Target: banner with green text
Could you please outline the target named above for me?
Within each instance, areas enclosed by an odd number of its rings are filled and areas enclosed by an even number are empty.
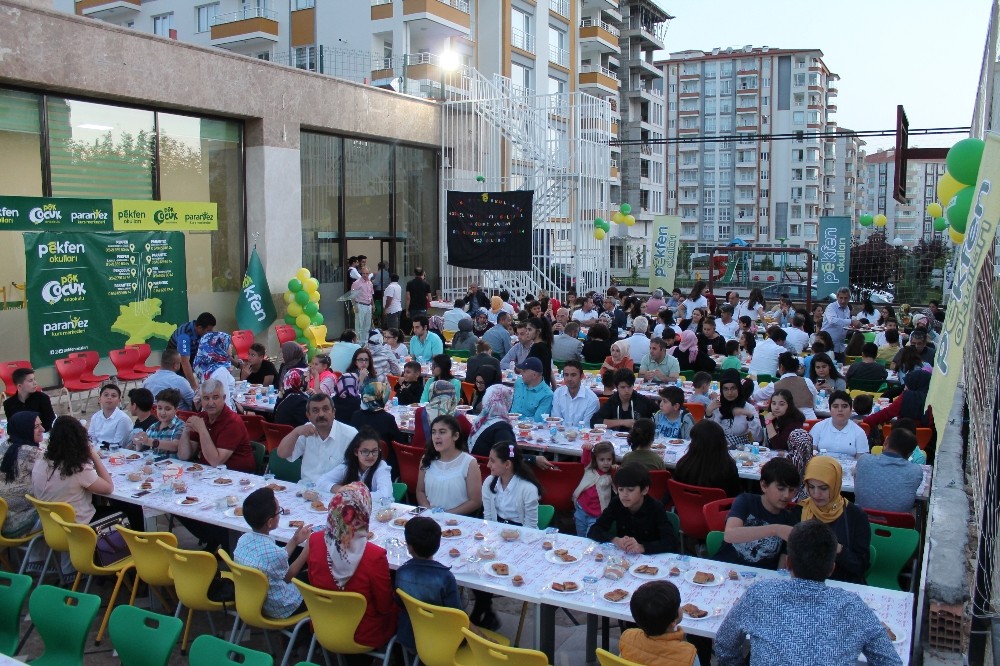
[[[162,349],[177,326],[188,320],[184,235],[180,232],[72,233],[61,231],[24,233],[27,280],[25,290],[27,303],[31,362],[36,367],[53,365],[55,360],[75,351],[93,350],[105,355],[111,350],[134,344],[147,343],[155,349]]]
[[[852,238],[852,219],[847,216],[820,216],[819,221],[819,230],[817,283],[819,296],[824,297],[836,293],[839,288],[845,287],[850,288],[850,253]]]
[[[676,267],[682,227],[680,216],[655,216],[649,242],[649,249],[651,265],[649,284],[649,290],[662,289],[664,293],[669,295],[673,288],[676,275]]]
[[[49,197],[0,196],[0,231],[89,231],[214,231],[218,229],[218,205],[211,202],[187,202]]]

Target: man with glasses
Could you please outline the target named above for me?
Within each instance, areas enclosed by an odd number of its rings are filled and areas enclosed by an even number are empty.
[[[280,457],[293,462],[302,457],[301,480],[304,483],[315,483],[324,474],[343,462],[345,453],[351,441],[358,432],[355,428],[335,420],[335,410],[330,397],[320,392],[309,398],[306,411],[309,422],[294,429],[283,438],[274,452]]]

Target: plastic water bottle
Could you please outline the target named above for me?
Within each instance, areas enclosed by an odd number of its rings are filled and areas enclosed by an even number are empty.
[[[554,442],[555,441],[558,434],[558,432],[557,427],[553,426],[552,425],[549,432],[550,436],[550,440]]]
[[[394,396],[391,401],[391,406],[396,409],[399,405],[398,397]]]
[[[679,376],[676,382],[676,386],[679,388],[683,388],[683,376]]]
[[[755,458],[759,456],[760,454],[760,448],[758,443],[754,442],[751,446],[751,453]]]
[[[815,398],[815,408],[816,410],[820,410],[822,406],[823,398],[821,393],[818,393]]]
[[[710,391],[713,393],[718,393],[720,389],[719,388],[719,382],[717,381],[712,381],[711,384]]]

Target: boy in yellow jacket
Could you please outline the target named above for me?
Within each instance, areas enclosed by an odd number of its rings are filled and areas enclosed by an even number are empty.
[[[638,628],[628,629],[621,636],[619,643],[620,654],[624,659],[649,666],[700,666],[696,647],[684,640],[684,632],[677,627],[682,618],[680,604],[681,600],[678,588],[670,581],[652,581],[644,584],[635,591],[630,601],[630,609]]]

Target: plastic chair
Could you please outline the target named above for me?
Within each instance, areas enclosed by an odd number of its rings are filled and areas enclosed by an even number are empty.
[[[259,441],[250,441],[255,461],[255,469],[257,474],[263,474],[266,469],[266,462],[268,458],[265,445]]]
[[[81,375],[85,369],[85,363],[83,358],[74,358],[56,359],[55,366],[60,378],[62,385],[58,390],[59,395],[65,395],[67,404],[71,415],[75,415],[76,411],[73,407],[73,394],[86,393],[86,398],[80,408],[81,412],[85,411],[90,398],[91,393],[100,387],[101,382],[88,382],[81,379]]]
[[[871,432],[871,426],[867,423],[862,422],[858,422],[858,424],[862,429],[865,432],[866,436],[870,436]]]
[[[555,509],[552,505],[540,504],[538,507],[538,529],[543,530],[549,526],[554,516]]]
[[[671,472],[667,470],[650,470],[650,483],[648,495],[659,501],[663,501],[668,496],[669,492],[667,482],[672,476]],[[672,501],[666,503],[665,506],[668,510],[672,507]]]
[[[710,502],[704,505],[702,509],[708,529],[711,531],[724,531],[729,512],[735,500],[731,498],[727,498]]]
[[[167,552],[160,547],[158,541],[172,546],[177,546],[177,538],[172,532],[144,532],[118,526],[117,529],[122,536],[132,556],[136,577],[146,583],[157,597],[165,609],[172,606],[160,592],[160,588],[172,589],[174,583],[170,573],[171,558]],[[139,585],[134,585],[128,605],[134,604]]]
[[[397,461],[399,466],[398,472],[400,481],[406,484],[408,488],[416,488],[418,478],[420,462],[424,452],[422,448],[405,445],[394,441],[392,446],[396,454]]]
[[[241,360],[247,360],[251,345],[254,343],[254,335],[252,331],[246,330],[234,330],[231,335],[231,340],[237,356]]]
[[[226,604],[208,598],[208,591],[218,571],[218,564],[214,555],[200,550],[185,550],[158,540],[157,545],[168,554],[170,561],[170,572],[178,599],[175,617],[179,617],[182,609],[186,606],[188,610],[181,647],[182,654],[185,652],[194,612],[199,611],[208,612],[209,625],[214,635],[216,631],[211,611],[228,611]]]
[[[696,486],[680,483],[673,479],[669,479],[668,485],[677,513],[680,518],[683,534],[697,540],[704,540],[709,530],[703,511],[704,505],[717,500],[727,499],[725,492],[721,489]]]
[[[146,343],[131,345],[127,345],[126,348],[135,349],[138,353],[137,363],[132,368],[134,372],[146,375],[152,374],[159,370],[159,366],[148,366],[146,362],[152,352],[150,345]]]
[[[405,496],[408,490],[407,484],[399,482],[393,482],[393,493],[394,501],[401,502]]]
[[[450,344],[458,331],[450,331],[446,330],[442,332],[443,338],[446,343]]]
[[[710,558],[715,556],[721,547],[724,541],[724,532],[722,531],[712,530],[706,536],[706,552],[708,557]]]
[[[491,475],[488,465],[489,461],[488,457],[472,454],[476,460],[480,470],[482,480],[484,481]]]
[[[264,438],[266,449],[269,454],[277,449],[282,439],[293,430],[292,426],[272,423],[262,419],[259,425],[264,434]]]
[[[317,642],[324,652],[331,652],[338,655],[350,655],[365,654],[371,657],[381,657],[383,666],[387,666],[395,641],[395,636],[391,639],[383,651],[376,650],[379,646],[366,646],[355,642],[354,636],[367,608],[367,599],[359,593],[324,590],[307,584],[297,579],[293,579],[305,602],[315,632],[307,656],[308,661],[312,659]]]
[[[275,453],[269,456],[267,470],[275,475],[276,479],[293,483],[298,483],[301,478],[301,472],[302,458],[300,457],[293,462],[281,457]]]
[[[387,382],[391,386],[392,395],[395,396],[396,388],[401,376],[397,375],[387,374],[386,378]]]
[[[872,544],[877,550],[877,560],[867,575],[867,585],[893,590],[901,590],[898,579],[903,568],[916,551],[919,541],[919,533],[915,530],[872,524],[871,529]]]
[[[278,343],[280,345],[290,341],[295,341],[297,336],[294,328],[287,324],[275,324],[274,328]]]
[[[583,476],[585,468],[582,463],[561,462],[557,464],[558,470],[534,470],[537,478],[543,489],[540,499],[540,503],[552,505],[556,511],[574,511],[573,493]]]
[[[464,639],[461,629],[469,627],[469,619],[464,611],[432,605],[418,600],[397,588],[396,592],[402,601],[411,621],[419,661],[426,666],[440,666],[473,665],[477,663],[470,647],[462,644]],[[509,640],[492,632],[481,630],[496,642],[502,645],[509,645]]]
[[[11,361],[0,363],[0,379],[4,384],[4,391],[8,397],[15,395],[17,391],[13,381],[13,372],[20,368],[32,368],[30,362],[26,360],[20,360],[16,361]]]
[[[200,413],[195,411],[181,410],[177,409],[176,412],[177,417],[181,420],[186,422],[189,417],[196,416]]]
[[[513,663],[519,666],[548,666],[548,657],[542,652],[535,650],[506,646],[491,642],[475,634],[463,626],[461,631],[465,638],[478,666],[508,666]]]
[[[108,602],[105,614],[95,640],[95,644],[99,644],[103,637],[110,616],[127,572],[135,567],[133,557],[129,555],[119,561],[106,566],[95,564],[94,559],[98,538],[96,532],[89,525],[65,521],[53,513],[52,520],[63,529],[67,536],[70,558],[77,572],[72,590],[76,591],[83,576],[88,577],[84,592],[88,592],[94,576],[114,576],[117,580]],[[138,581],[133,584],[133,594]]]
[[[756,375],[756,379],[758,383],[770,383],[774,381],[774,377],[772,375],[764,373]]]
[[[807,419],[803,425],[803,430],[808,432],[815,424],[819,423],[822,419]]]
[[[695,423],[699,422],[705,417],[705,405],[701,403],[684,403],[683,406],[691,415]]]
[[[876,445],[878,446],[873,446],[869,452],[873,455],[881,455],[884,447],[880,445]]]
[[[38,585],[43,581],[54,553],[64,553],[69,551],[69,546],[66,534],[59,525],[52,520],[51,516],[55,514],[67,521],[76,521],[75,510],[72,505],[62,502],[50,502],[39,500],[29,494],[25,496],[34,506],[39,516],[42,527],[43,538],[50,551],[46,558],[38,578]],[[60,563],[57,555],[57,579],[61,578]]]
[[[627,660],[608,651],[600,648],[597,648],[595,652],[600,666],[642,666],[641,664]]]
[[[247,429],[250,440],[257,442],[266,442],[266,437],[262,424],[265,420],[261,415],[252,413],[245,413],[239,415]]]
[[[475,385],[471,383],[463,381],[461,384],[461,388],[463,404],[472,405],[475,394]]]
[[[112,377],[108,374],[102,374],[98,375],[93,372],[100,361],[100,357],[98,351],[88,350],[89,351],[72,352],[67,355],[68,358],[82,358],[84,361],[85,369],[80,378],[84,382],[102,383],[107,381]]]
[[[869,564],[866,570],[865,574],[866,580],[868,575],[872,569],[877,559],[877,552],[876,548],[872,544],[869,547],[870,560],[869,558]]]
[[[264,629],[269,651],[273,652],[270,642],[269,631],[279,631],[289,637],[288,645],[281,662],[281,666],[286,666],[299,631],[309,620],[309,612],[298,613],[282,619],[264,617],[262,610],[269,584],[266,575],[258,569],[237,564],[224,550],[219,549],[218,555],[229,568],[235,589],[235,604],[238,617],[230,636],[230,641],[238,645],[247,627]],[[198,640],[192,646],[191,664],[195,663],[194,648]]]
[[[925,451],[933,436],[933,428],[919,427],[916,430],[916,435],[918,447],[920,450]],[[887,423],[882,425],[882,430],[883,440],[888,439],[893,427],[893,423]]]
[[[911,529],[915,529],[915,518],[913,514],[906,512],[894,512],[869,509],[863,509],[868,516],[870,523],[897,528]]]
[[[470,358],[471,354],[470,350],[461,350],[449,349],[445,352],[452,358],[464,360]]]
[[[334,343],[327,341],[327,329],[326,325],[319,325],[317,326],[309,326],[305,331],[307,339],[313,342],[315,349],[320,352],[327,350],[333,347]]]
[[[886,385],[883,381],[877,380],[850,379],[846,381],[848,390],[860,390],[874,393],[885,391]]]
[[[17,538],[8,538],[0,535],[0,561],[3,561],[8,569],[13,569],[13,566],[7,554],[8,550],[21,548],[27,543],[27,549],[22,559],[18,573],[23,573],[28,563],[30,554],[32,551],[37,540],[42,539],[42,531],[38,530]],[[9,506],[5,499],[0,496],[0,525],[3,525],[9,512]]]
[[[191,647],[189,666],[273,666],[274,660],[270,654],[237,645],[214,636],[204,634],[197,637]]]
[[[109,634],[123,666],[166,666],[183,628],[183,622],[177,618],[130,606],[117,607],[111,615],[109,626]]]
[[[29,662],[38,666],[63,666],[82,665],[86,639],[101,604],[101,596],[69,591],[57,587],[42,585],[35,589],[28,602],[29,611],[33,627],[37,629],[45,648],[43,655]]]
[[[139,361],[139,353],[138,349],[126,347],[126,348],[109,351],[109,357],[116,369],[116,377],[123,393],[127,393],[126,388],[130,382],[137,383],[144,381],[147,375],[142,372],[136,372],[134,369]]]
[[[20,626],[22,615],[22,609],[31,589],[33,582],[30,576],[5,572],[0,572],[0,654],[11,656],[16,655],[20,636]]]
[[[599,371],[603,367],[603,363],[592,363],[582,362],[582,369],[585,371]]]

